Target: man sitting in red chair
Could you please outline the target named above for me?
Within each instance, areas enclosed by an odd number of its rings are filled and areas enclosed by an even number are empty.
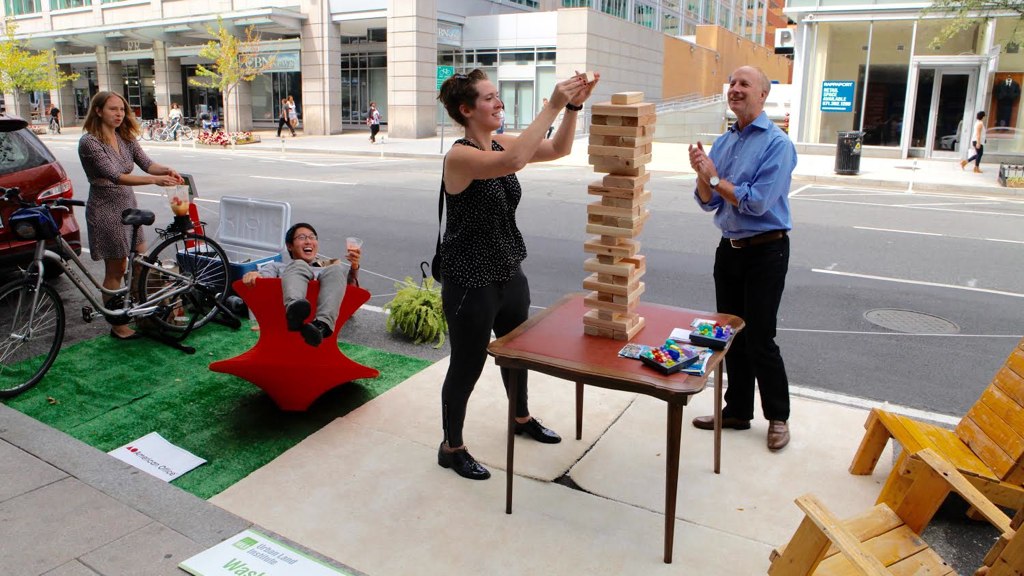
[[[318,240],[316,231],[309,223],[298,223],[289,228],[285,234],[286,248],[292,259],[291,263],[273,262],[255,271],[246,273],[241,279],[244,284],[254,286],[258,278],[281,278],[287,326],[290,331],[299,331],[305,342],[315,347],[332,334],[347,284],[358,285],[358,270],[362,249],[355,247],[348,247],[346,259],[351,263],[346,279],[339,259],[329,259],[318,255]],[[320,285],[315,317],[311,322],[305,322],[312,311],[311,304],[306,299],[308,282],[318,278]]]

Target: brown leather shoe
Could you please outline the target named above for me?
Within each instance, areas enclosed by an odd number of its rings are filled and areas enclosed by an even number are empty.
[[[751,427],[750,420],[746,420],[725,416],[722,419],[722,428],[727,429],[746,430]],[[714,430],[714,415],[696,417],[692,422],[694,427],[703,430]]]
[[[767,445],[769,450],[774,451],[782,450],[790,441],[790,435],[787,422],[776,420],[770,420],[767,437]]]

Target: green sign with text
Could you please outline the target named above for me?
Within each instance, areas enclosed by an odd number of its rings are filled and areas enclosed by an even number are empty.
[[[455,71],[453,66],[437,66],[437,83],[436,85],[438,90],[440,89],[444,81],[454,75]]]

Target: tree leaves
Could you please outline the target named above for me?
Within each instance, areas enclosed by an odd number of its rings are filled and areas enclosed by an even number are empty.
[[[435,348],[439,348],[443,345],[448,328],[443,311],[440,289],[429,276],[421,286],[408,276],[404,281],[395,283],[396,293],[395,297],[383,307],[388,314],[386,325],[387,332],[393,332],[396,328],[403,334],[418,344],[437,341]]]
[[[17,27],[16,21],[9,17],[4,21],[4,35],[0,42],[0,92],[12,93],[54,90],[77,79],[79,74],[64,74],[57,65],[52,51],[34,52],[26,48],[26,43],[15,38]]]

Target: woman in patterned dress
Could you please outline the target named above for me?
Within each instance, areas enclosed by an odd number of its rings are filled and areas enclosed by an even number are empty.
[[[86,219],[90,253],[93,260],[105,260],[103,287],[112,290],[120,289],[126,270],[132,228],[121,223],[121,212],[128,208],[137,208],[137,201],[131,186],[152,185],[170,186],[183,183],[181,176],[173,169],[153,162],[144,152],[136,139],[140,128],[124,98],[113,92],[101,91],[92,98],[83,129],[85,133],[80,140],[78,152],[90,186],[86,209]],[[111,336],[118,339],[130,339],[136,337],[135,332],[125,324],[111,326]],[[140,229],[136,247],[140,252],[145,251],[144,235]],[[136,163],[147,175],[132,175]]]
[[[528,128],[518,135],[494,134],[503,124],[503,106],[495,86],[480,69],[467,74],[456,74],[443,83],[438,97],[452,119],[465,128],[465,137],[456,141],[445,158],[442,184],[448,209],[447,222],[441,249],[442,271],[442,303],[450,334],[451,353],[449,367],[442,389],[442,421],[444,437],[438,452],[438,464],[468,479],[483,480],[491,474],[467,452],[462,436],[468,400],[485,364],[487,347],[492,331],[501,338],[528,318],[530,302],[529,286],[521,267],[527,251],[514,217],[522,192],[515,173],[530,163],[557,159],[571,153],[577,115],[596,84],[579,75],[557,84],[547,103]],[[518,390],[515,431],[543,443],[559,443],[560,437],[529,414],[525,372]],[[566,115],[552,139],[545,139],[546,132],[563,107]],[[507,389],[509,373],[507,369],[500,370]]]

